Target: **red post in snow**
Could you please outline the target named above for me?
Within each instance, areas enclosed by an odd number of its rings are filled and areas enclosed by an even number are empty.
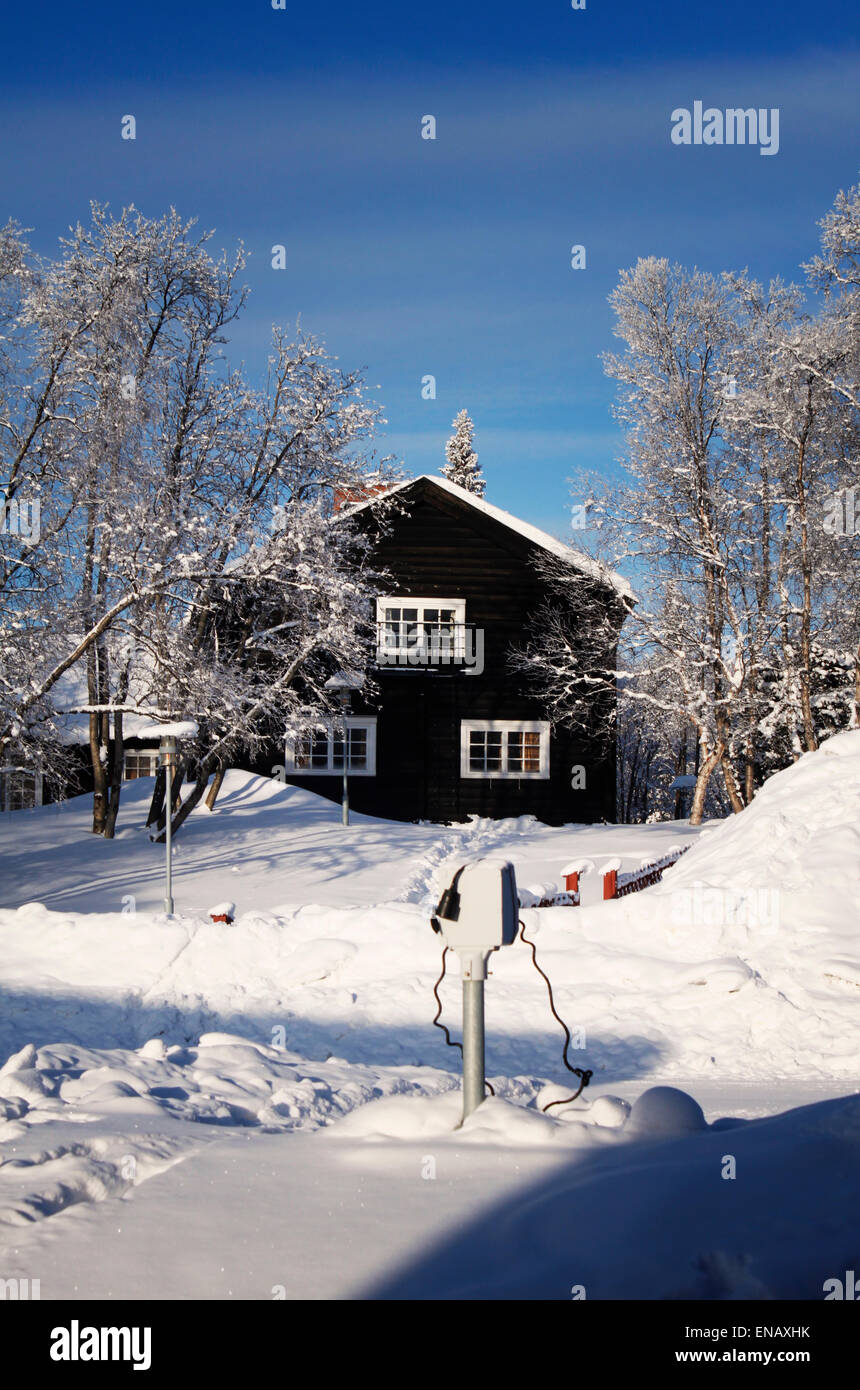
[[[579,892],[579,871],[565,875],[565,885],[567,893],[575,894]]]
[[[603,896],[604,900],[610,900],[616,898],[617,888],[617,870],[612,869],[603,874]]]

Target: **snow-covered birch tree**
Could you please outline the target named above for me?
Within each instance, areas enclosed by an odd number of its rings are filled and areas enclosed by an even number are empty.
[[[626,479],[615,487],[593,477],[578,481],[574,497],[589,496],[589,532],[607,563],[630,571],[641,601],[629,607],[619,670],[605,675],[621,685],[620,718],[636,726],[631,713],[639,702],[670,727],[673,709],[693,726],[697,747],[693,822],[701,819],[712,773],[719,767],[731,809],[743,809],[764,777],[847,723],[857,724],[860,705],[860,562],[858,383],[860,304],[860,196],[841,193],[823,225],[822,253],[808,269],[824,300],[808,306],[801,289],[775,281],[765,289],[744,275],[709,276],[650,258],[624,274],[611,300],[625,351],[606,357],[607,372],[619,382],[618,415],[627,432]],[[527,654],[556,715],[577,713],[584,672],[573,641],[562,641],[557,621],[549,616]]]
[[[19,229],[8,227],[0,247],[0,398],[6,476],[14,488],[42,489],[42,543],[22,558],[20,546],[4,549],[2,579],[4,666],[0,747],[48,766],[61,720],[76,710],[89,716],[95,831],[112,835],[121,790],[124,714],[199,717],[200,733],[192,752],[197,774],[211,776],[279,710],[285,691],[302,677],[307,700],[313,697],[312,662],[324,650],[340,658],[353,647],[362,557],[332,536],[331,495],[387,476],[368,449],[380,411],[366,400],[360,375],[341,371],[312,338],[275,333],[269,383],[260,390],[226,367],[222,347],[245,298],[238,280],[243,256],[212,258],[206,241],[174,212],[152,222],[129,208],[117,219],[95,206],[90,224],[74,229],[56,262],[30,265]],[[252,610],[238,593],[254,595],[261,611],[283,610],[267,640],[268,662],[247,658],[258,639],[246,630],[240,652],[223,633],[225,607]],[[86,692],[71,705],[59,697],[70,682]]]

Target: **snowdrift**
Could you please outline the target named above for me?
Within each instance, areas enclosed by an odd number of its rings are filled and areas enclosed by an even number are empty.
[[[578,1287],[589,1297],[812,1298],[858,1263],[844,1216],[858,1200],[860,1099],[853,1096],[751,1123],[770,1107],[857,1088],[860,1011],[860,732],[841,735],[770,781],[747,811],[698,835],[685,826],[543,828],[528,818],[451,827],[394,825],[361,817],[345,833],[336,806],[272,780],[231,772],[214,814],[198,808],[177,844],[177,916],[159,911],[161,856],[143,830],[149,787],[130,787],[119,837],[110,845],[89,836],[87,800],[25,813],[0,827],[6,900],[18,905],[0,911],[0,1154],[0,1243],[6,1275],[52,1269],[41,1296],[80,1295],[83,1268],[93,1298],[133,1287],[137,1296],[162,1297],[178,1222],[190,1264],[178,1275],[216,1297],[264,1297],[284,1279],[299,1298],[311,1268],[318,1296],[566,1298]],[[571,1061],[594,1068],[593,1085],[577,1103],[542,1114],[544,1104],[570,1094],[544,984],[522,942],[495,955],[487,993],[488,1071],[497,1092],[460,1131],[459,1057],[431,1026],[440,950],[428,914],[455,867],[483,853],[510,856],[522,883],[550,880],[572,856],[633,868],[659,858],[679,839],[693,846],[658,886],[620,901],[522,912],[576,1041]],[[350,1193],[345,1248],[368,1252],[357,1264],[328,1236],[330,1207]],[[211,1261],[212,1201],[233,1220],[235,1234]],[[460,988],[455,972],[442,985],[443,1016],[458,1035]],[[294,1201],[273,1238],[271,1192],[276,1171]],[[673,1079],[694,1093],[668,1103],[653,1083]],[[209,920],[216,900],[238,902],[233,925]],[[406,1263],[440,1237],[440,1193],[448,1232],[436,1255]],[[114,1201],[133,1198],[121,1224],[131,1238],[117,1242]],[[449,1181],[419,1181],[429,1154]],[[491,1218],[481,1215],[506,1190],[517,1195]],[[246,1240],[250,1173],[259,1193]],[[737,1162],[738,1182],[723,1176],[727,1156]]]
[[[860,730],[840,734],[768,781],[747,810],[708,830],[656,887],[589,915],[586,933],[595,966],[611,949],[617,962],[616,981],[637,981],[637,993],[650,985],[669,1005],[676,1024],[673,1046],[682,1049],[690,1072],[706,1071],[709,1064],[731,1074],[786,1075],[805,1073],[860,1077],[857,1046],[860,1023]]]
[[[542,827],[529,820],[471,823],[465,827],[403,826],[362,818],[344,834],[336,805],[267,779],[231,772],[215,814],[196,812],[178,846],[176,919],[142,906],[160,892],[160,856],[141,828],[149,790],[135,787],[138,818],[121,832],[131,839],[107,846],[86,834],[87,805],[27,814],[27,838],[16,850],[29,865],[33,902],[0,913],[0,1059],[29,1043],[136,1049],[155,1035],[185,1047],[212,1031],[231,1032],[263,1046],[278,1038],[295,1053],[322,1061],[332,1054],[361,1066],[425,1066],[456,1074],[460,1060],[430,1025],[440,946],[428,926],[428,912],[455,865],[482,853],[504,853],[514,861],[521,883],[548,877],[574,854],[634,863],[662,854],[684,827]],[[770,781],[744,813],[707,830],[659,885],[628,898],[591,907],[527,911],[522,914],[555,987],[557,1005],[584,1045],[574,1059],[595,1069],[595,1082],[615,1084],[647,1078],[859,1078],[860,986],[860,731],[838,736]],[[560,1034],[527,950],[519,944],[494,956],[487,1005],[489,1075],[562,1082]],[[208,906],[227,896],[238,902],[237,920],[230,927],[209,921]],[[448,1022],[459,1022],[459,982],[453,973],[441,988]],[[61,910],[83,892],[103,906],[96,912]]]
[[[501,1205],[367,1293],[383,1299],[596,1299],[817,1300],[852,1296],[858,1248],[853,1224],[846,1217],[860,1201],[860,1098],[851,1096],[748,1123],[727,1120],[694,1134],[682,1133],[671,1138],[644,1126],[634,1147],[620,1143],[565,1168]]]

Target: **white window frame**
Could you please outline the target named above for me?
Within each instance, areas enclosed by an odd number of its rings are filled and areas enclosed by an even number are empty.
[[[328,741],[328,758],[326,767],[305,767],[296,765],[296,744],[300,735],[286,738],[285,753],[285,772],[286,776],[306,777],[311,776],[342,777],[344,768],[333,766],[333,747],[335,739],[343,731],[343,720],[334,718],[326,723],[308,727],[303,736],[326,733]],[[372,777],[376,775],[376,741],[377,715],[350,715],[345,719],[347,730],[359,728],[367,729],[367,766],[363,768],[347,768],[348,777]]]
[[[403,595],[391,595],[376,599],[377,635],[377,658],[386,657],[408,656],[426,647],[422,641],[412,645],[400,645],[384,646],[379,639],[386,622],[385,611],[386,607],[413,608],[418,609],[419,615],[415,621],[420,629],[426,620],[423,616],[425,609],[441,609],[452,610],[454,614],[455,640],[453,655],[458,657],[457,628],[462,632],[466,622],[466,600],[462,598],[408,596]]]
[[[18,777],[32,778],[34,785],[34,807],[43,806],[44,782],[42,774],[25,767],[6,766],[0,772],[0,799],[2,799],[2,812],[12,814],[12,791],[14,779]],[[15,809],[22,810],[34,809],[26,806]]]
[[[461,720],[461,741],[460,778],[475,780],[548,780],[550,775],[550,721],[478,720]],[[540,734],[539,749],[539,760],[540,766],[538,771],[511,771],[504,767],[494,771],[483,770],[475,771],[470,768],[470,735],[472,731],[489,732],[536,732]],[[507,756],[506,740],[503,740],[503,756]]]
[[[158,747],[125,748],[124,752],[123,781],[139,780],[144,776],[154,776],[158,773],[159,761],[159,751]],[[134,779],[127,776],[128,758],[140,758],[145,756],[149,760],[151,771],[145,774],[139,773]]]

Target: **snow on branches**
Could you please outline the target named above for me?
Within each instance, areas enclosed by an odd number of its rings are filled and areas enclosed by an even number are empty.
[[[268,722],[286,717],[294,685],[323,708],[321,667],[352,652],[369,605],[365,557],[344,526],[330,525],[334,496],[392,476],[388,461],[376,462],[369,446],[381,418],[358,373],[342,371],[312,337],[274,332],[266,382],[253,384],[225,361],[224,346],[246,299],[239,281],[244,256],[212,256],[207,238],[173,211],[154,221],[129,208],[116,218],[94,204],[89,223],[75,227],[54,261],[35,261],[20,230],[11,224],[0,233],[0,443],[7,495],[40,500],[41,533],[28,541],[5,528],[0,541],[0,619],[5,657],[0,685],[0,752],[60,776],[64,720],[73,708],[87,710],[89,755],[95,787],[94,830],[112,835],[120,793],[125,715],[132,709],[157,718],[196,717],[201,729],[190,751],[195,772],[211,776],[239,749],[255,746]]]
[[[712,275],[652,257],[623,272],[611,299],[622,349],[605,357],[606,372],[618,383],[616,413],[626,432],[626,479],[616,487],[589,476],[576,481],[572,500],[588,497],[588,537],[612,567],[630,566],[641,602],[629,608],[622,645],[619,749],[649,742],[636,708],[665,730],[656,763],[677,757],[676,776],[697,775],[691,817],[701,820],[712,774],[719,770],[728,804],[737,811],[750,801],[764,777],[841,728],[860,725],[860,532],[855,501],[860,493],[860,188],[841,193],[822,225],[822,253],[808,266],[812,287],[825,293],[810,309],[802,290],[776,281],[764,287],[743,274]],[[586,694],[581,656],[550,615],[527,656],[557,717],[580,715]]]
[[[478,462],[478,456],[473,447],[474,425],[466,410],[461,410],[452,423],[455,432],[446,444],[446,463],[441,470],[444,477],[480,497],[484,497],[485,483]]]

